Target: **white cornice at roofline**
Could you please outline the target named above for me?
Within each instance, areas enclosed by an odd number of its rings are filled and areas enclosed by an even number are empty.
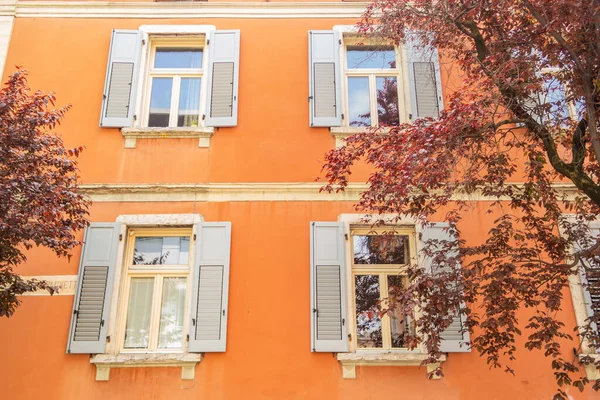
[[[360,17],[368,3],[356,2],[215,2],[167,2],[126,2],[72,1],[28,1],[0,0],[0,16],[15,16],[19,18],[51,18],[55,17],[66,18],[166,18],[178,19],[203,18],[266,18],[270,19],[327,18],[349,18],[356,19]]]

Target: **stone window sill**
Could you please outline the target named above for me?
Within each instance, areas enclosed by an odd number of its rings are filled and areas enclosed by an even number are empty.
[[[153,139],[186,138],[199,138],[199,143],[198,147],[202,147],[206,148],[210,146],[210,139],[214,133],[214,127],[186,127],[166,128],[144,127],[136,127],[134,128],[122,128],[121,132],[125,140],[125,148],[135,148],[136,146],[137,139]]]
[[[585,369],[587,378],[591,381],[600,379],[600,372],[593,363],[589,364],[584,364]],[[580,353],[579,358],[581,360],[588,357],[592,359],[594,363],[599,361],[600,359],[600,354],[581,354]]]
[[[90,363],[96,365],[96,381],[109,381],[110,368],[137,367],[182,367],[182,373],[181,379],[190,380],[194,379],[196,364],[200,362],[202,357],[201,354],[193,353],[122,353],[117,355],[111,354],[96,354],[91,357]]]
[[[337,359],[342,366],[342,374],[344,379],[356,379],[356,366],[421,366],[421,363],[428,357],[427,354],[417,353],[406,353],[392,352],[384,353],[359,352],[355,353],[337,353]],[[427,373],[431,372],[440,367],[440,363],[427,364]],[[445,355],[440,360],[440,362],[447,361]],[[433,379],[440,379],[434,375]]]
[[[345,139],[350,136],[360,133],[364,132],[367,127],[330,127],[330,131],[331,135],[335,138],[336,142],[336,147],[341,147],[345,145]],[[383,132],[389,131],[389,128],[382,128]]]

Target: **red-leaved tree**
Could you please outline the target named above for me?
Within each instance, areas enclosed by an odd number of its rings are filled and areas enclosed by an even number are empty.
[[[53,293],[54,289],[43,281],[33,280],[25,281],[16,274],[14,268],[26,260],[24,251],[35,245],[50,248],[59,256],[69,256],[72,249],[79,244],[74,232],[86,227],[89,201],[78,190],[78,169],[76,159],[82,148],[66,149],[60,136],[53,132],[69,108],[49,109],[50,105],[54,106],[55,94],[31,93],[27,83],[25,70],[18,69],[0,90],[0,317],[10,317],[20,302],[17,296],[23,293],[44,289]]]
[[[384,129],[374,128],[348,138],[345,146],[328,152],[324,169],[327,181],[326,190],[344,190],[355,162],[365,162],[373,168],[367,188],[356,206],[362,213],[408,215],[426,224],[442,209],[454,240],[427,241],[422,252],[434,259],[437,271],[425,271],[417,266],[409,267],[410,286],[398,288],[390,307],[399,307],[411,314],[417,305],[422,312],[414,316],[418,333],[406,343],[425,342],[432,363],[439,358],[440,333],[448,327],[456,313],[464,313],[471,334],[471,345],[493,366],[512,372],[511,361],[516,357],[517,337],[525,336],[525,349],[539,351],[550,358],[558,386],[557,399],[566,398],[565,387],[571,385],[582,390],[589,380],[579,370],[581,362],[593,362],[592,358],[581,355],[581,347],[570,345],[584,340],[593,347],[600,343],[596,325],[600,320],[600,310],[576,330],[561,321],[559,311],[568,309],[564,297],[569,295],[569,275],[581,273],[587,278],[587,290],[594,295],[600,293],[600,268],[598,232],[589,228],[600,210],[600,2],[596,0],[375,0],[367,9],[358,27],[362,35],[401,45],[408,40],[420,45],[425,52],[432,44],[442,53],[442,71],[454,69],[454,91],[445,90],[445,107],[438,119],[426,118]],[[461,228],[476,199],[484,197],[490,200],[487,211],[493,217],[485,237],[478,244],[461,239]]]

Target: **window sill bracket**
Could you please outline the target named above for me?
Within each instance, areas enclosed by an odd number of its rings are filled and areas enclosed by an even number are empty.
[[[202,357],[201,354],[193,353],[147,353],[137,354],[96,354],[91,357],[90,363],[96,365],[96,381],[109,381],[110,368],[137,367],[182,367],[182,372],[181,379],[186,380],[193,380],[195,375],[195,370],[196,364],[200,362]]]

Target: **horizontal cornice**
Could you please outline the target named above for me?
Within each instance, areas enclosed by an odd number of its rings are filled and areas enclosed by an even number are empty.
[[[334,193],[319,192],[323,183],[313,182],[307,183],[218,183],[196,184],[84,184],[80,185],[81,190],[94,202],[240,202],[249,201],[253,202],[268,201],[348,201],[355,202],[359,200],[361,193],[367,189],[367,184],[350,183],[344,192]],[[455,200],[474,201],[495,201],[499,199],[477,194],[469,195],[456,195]],[[555,188],[569,199],[573,199],[576,192],[575,186],[568,184],[554,184]],[[514,183],[517,188],[523,184]]]
[[[16,1],[0,1],[0,15],[15,16],[21,18],[50,18],[54,17],[67,18],[151,18],[155,19],[172,18],[272,18],[278,19],[301,18],[351,18],[355,19],[361,16],[368,3],[356,2],[211,2],[188,2],[182,1],[166,2],[109,2],[87,1]]]

